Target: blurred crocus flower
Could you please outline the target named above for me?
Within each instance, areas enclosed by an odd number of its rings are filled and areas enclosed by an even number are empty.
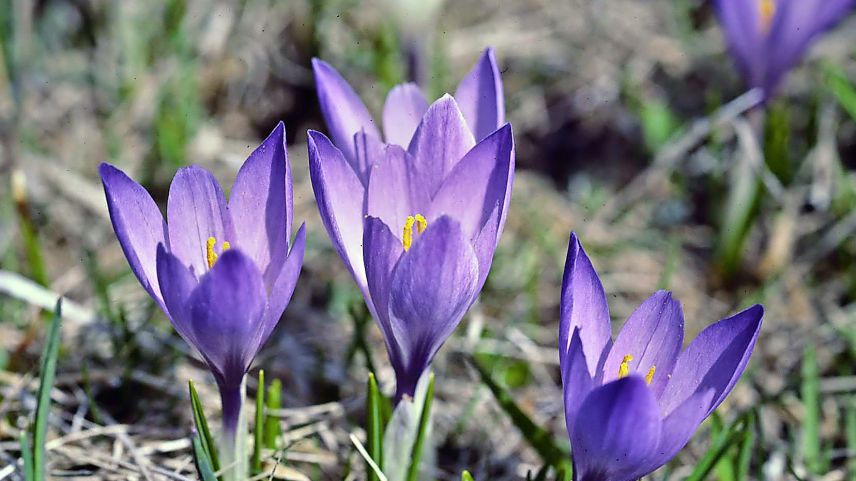
[[[715,7],[730,50],[748,85],[762,90],[767,99],[774,94],[787,72],[798,64],[812,43],[818,36],[844,18],[854,5],[854,0],[715,0]]]
[[[317,59],[314,63],[318,96],[333,140],[318,132],[309,131],[310,175],[324,225],[338,253],[349,268],[383,334],[397,381],[397,400],[404,395],[413,396],[418,380],[477,296],[486,279],[507,212],[514,171],[514,146],[510,124],[504,124],[502,85],[492,51],[488,50],[460,85],[454,98],[447,94],[429,106],[419,88],[413,84],[398,85],[389,93],[384,110],[384,133],[383,137],[361,100],[343,78],[329,65]]]
[[[112,165],[102,163],[100,171],[112,223],[119,242],[134,273],[142,285],[159,305],[180,335],[200,353],[213,373],[220,390],[223,407],[224,437],[234,436],[239,424],[243,395],[243,381],[253,359],[276,325],[292,296],[302,264],[305,242],[304,225],[300,228],[290,249],[292,210],[292,178],[286,155],[283,123],[279,123],[266,140],[251,154],[239,171],[228,202],[219,184],[210,172],[195,166],[179,169],[170,187],[165,221],[158,207],[146,190]]]
[[[571,235],[563,282],[559,347],[566,419],[573,455],[575,481],[628,481],[638,479],[665,464],[683,448],[699,425],[730,393],[748,362],[760,330],[763,308],[756,305],[706,328],[682,352],[684,321],[681,306],[668,292],[658,291],[632,313],[613,343],[607,300],[599,278],[576,236]]]

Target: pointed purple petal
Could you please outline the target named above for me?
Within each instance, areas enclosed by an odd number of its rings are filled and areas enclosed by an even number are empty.
[[[724,399],[734,386],[745,368],[751,355],[761,327],[763,312],[763,306],[755,305],[731,317],[720,321],[706,328],[698,336],[679,356],[673,375],[660,398],[664,413],[668,414],[694,394],[712,389],[715,394],[706,415],[713,411]]]
[[[657,396],[662,392],[672,373],[683,343],[684,319],[680,303],[673,299],[670,292],[658,291],[639,306],[630,316],[617,337],[605,362],[603,372],[603,383],[608,382],[617,378],[620,365],[625,355],[630,355],[634,358],[628,363],[629,371],[645,376],[651,368],[655,366],[655,371],[650,387]]]
[[[406,365],[406,373],[399,373],[398,393],[411,395],[420,376],[430,363],[433,357],[458,324],[474,299],[478,278],[478,264],[471,245],[464,235],[459,224],[447,217],[441,217],[428,225],[428,227],[401,258],[394,272],[390,293],[390,318],[393,335],[399,342]]]
[[[448,174],[464,156],[476,143],[454,99],[450,95],[445,95],[431,105],[425,114],[408,147],[408,152],[414,157],[414,168],[432,197]]]
[[[579,328],[575,328],[573,333],[568,351],[561,366],[561,372],[567,433],[572,433],[577,414],[581,405],[593,387],[593,381],[588,369],[588,365],[583,351]]]
[[[167,252],[162,243],[157,250],[157,277],[163,293],[165,311],[177,332],[190,344],[195,346],[196,342],[193,336],[192,324],[190,316],[188,299],[198,283],[186,266],[175,256]]]
[[[354,143],[356,150],[356,156],[351,165],[359,178],[363,186],[367,187],[372,168],[383,161],[386,145],[377,138],[362,131],[354,134]]]
[[[265,326],[262,337],[263,341],[268,338],[283,314],[291,299],[301,271],[303,262],[306,236],[305,223],[300,226],[290,251],[270,291],[267,311],[265,315]]]
[[[397,145],[386,145],[385,150],[385,159],[372,167],[367,196],[367,214],[380,219],[391,229],[395,229],[396,235],[400,238],[402,229],[408,216],[412,216],[417,214],[428,215],[429,200],[412,166],[412,160],[407,152]]]
[[[610,318],[605,293],[599,278],[576,235],[572,233],[570,239],[563,279],[560,312],[559,350],[561,363],[565,364],[565,357],[570,346],[570,337],[575,328],[579,328],[583,351],[588,362],[589,373],[594,376],[602,362],[611,340],[611,331]]]
[[[636,468],[653,454],[660,440],[662,424],[656,399],[642,378],[634,375],[605,385],[592,391],[582,404],[578,412],[571,437],[575,479],[630,481]]]
[[[364,211],[363,205],[365,190],[355,172],[351,169],[340,150],[335,147],[323,134],[313,131],[308,131],[308,140],[310,175],[321,218],[331,240],[340,257],[349,269],[371,308],[370,296],[366,287],[366,277],[362,254],[363,223]]]
[[[506,203],[506,195],[510,177],[513,173],[512,163],[513,140],[510,125],[507,124],[480,142],[461,159],[448,175],[432,201],[430,219],[445,215],[450,215],[460,222],[467,237],[472,240],[483,228],[497,206],[503,207]]]
[[[272,286],[280,272],[288,251],[288,244],[291,234],[292,207],[293,203],[292,182],[286,154],[284,125],[281,121],[269,136],[248,158],[239,171],[228,202],[236,237],[233,247],[237,247],[250,256],[262,271],[267,286]]]
[[[428,103],[419,87],[411,82],[393,87],[387,96],[383,112],[383,124],[386,143],[395,144],[407,148],[416,129],[428,107]]]
[[[116,236],[132,270],[144,288],[160,305],[164,307],[158,280],[156,258],[158,245],[163,244],[168,247],[167,226],[158,207],[146,190],[118,169],[108,163],[102,163],[99,168],[111,220]]]
[[[319,59],[313,59],[312,63],[318,97],[322,112],[334,143],[344,154],[349,159],[355,159],[355,154],[353,142],[354,135],[361,130],[377,138],[381,137],[377,127],[365,106],[358,96],[344,78],[329,64]]]
[[[731,54],[750,87],[761,87],[763,82],[764,70],[767,61],[763,51],[763,46],[765,34],[762,30],[762,23],[759,11],[759,2],[743,0],[715,0],[714,5]]]
[[[461,111],[477,141],[483,139],[505,123],[504,97],[502,80],[493,49],[487,48],[477,63],[460,84],[454,96],[460,107]]]
[[[174,178],[170,187],[167,209],[168,226],[170,241],[170,251],[189,267],[194,275],[199,278],[208,270],[207,259],[207,239],[213,236],[216,240],[218,253],[223,242],[235,243],[234,232],[224,195],[219,184],[211,173],[197,166],[192,166],[179,169]]]
[[[223,386],[232,386],[240,383],[262,343],[263,319],[266,307],[266,293],[261,273],[250,258],[237,249],[230,249],[222,254],[213,267],[202,279],[188,301],[192,335],[196,347],[209,364]]]

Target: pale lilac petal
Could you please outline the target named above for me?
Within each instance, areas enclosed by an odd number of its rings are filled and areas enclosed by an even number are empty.
[[[759,2],[754,0],[714,0],[714,6],[720,22],[724,31],[725,38],[732,56],[751,87],[759,87],[763,86],[765,66],[767,61],[764,51],[764,44],[766,33],[762,31],[762,23],[759,10]]]
[[[363,209],[365,190],[357,175],[348,164],[343,155],[323,134],[309,130],[308,137],[310,175],[313,188],[322,221],[334,246],[342,260],[351,272],[357,284],[365,296],[371,310],[373,309],[366,285],[366,277],[362,254],[363,220],[365,213]]]
[[[713,389],[715,395],[707,410],[706,415],[713,411],[724,399],[734,386],[748,363],[760,330],[763,316],[763,306],[755,305],[731,317],[720,321],[706,328],[698,336],[679,356],[673,375],[661,397],[661,403],[664,413],[668,414],[693,395]]]
[[[298,230],[291,248],[271,289],[268,298],[268,307],[265,317],[265,325],[262,336],[263,341],[268,338],[283,314],[291,299],[301,271],[303,262],[306,236],[304,222]]]
[[[367,188],[372,167],[382,162],[385,154],[385,144],[377,138],[362,131],[354,134],[354,143],[356,150],[356,156],[351,165],[359,178],[363,186]]]
[[[145,290],[164,308],[163,302],[157,274],[157,248],[160,243],[169,248],[166,224],[158,207],[147,191],[114,166],[103,162],[99,168],[111,220],[116,236],[132,270]]]
[[[267,287],[272,286],[282,269],[288,250],[288,242],[291,236],[291,227],[293,198],[291,174],[287,160],[284,125],[281,121],[269,136],[248,158],[239,171],[228,202],[229,209],[235,230],[235,241],[233,247],[237,247],[250,256],[262,271]]]
[[[250,258],[237,249],[231,249],[222,254],[213,267],[200,281],[199,285],[189,298],[189,317],[194,345],[209,364],[222,387],[239,385],[262,343],[263,319],[266,307],[266,293],[261,273]]]
[[[570,346],[561,366],[561,372],[567,433],[572,433],[574,425],[580,406],[593,388],[593,380],[588,370],[588,366],[583,349],[579,328],[575,328],[570,341]]]
[[[402,257],[394,271],[390,294],[390,318],[393,335],[399,342],[406,365],[404,373],[398,373],[398,393],[412,395],[416,383],[436,353],[458,324],[473,301],[478,279],[478,267],[475,254],[469,241],[464,235],[459,223],[447,217],[441,217],[430,224],[413,245]]]
[[[366,107],[345,79],[329,64],[319,59],[312,59],[315,78],[317,93],[322,112],[334,143],[343,152],[347,159],[351,160],[355,158],[355,154],[353,142],[354,134],[362,130],[377,138],[381,137],[379,131]]]
[[[385,150],[385,159],[372,167],[367,195],[366,210],[367,215],[377,217],[393,230],[400,240],[403,227],[408,216],[413,216],[417,214],[428,215],[429,201],[427,194],[422,187],[420,180],[412,168],[412,160],[407,152],[397,145],[386,145]]]
[[[628,364],[629,371],[645,376],[652,367],[656,368],[650,387],[658,396],[662,392],[671,376],[683,343],[684,319],[680,303],[671,297],[671,293],[666,291],[658,291],[644,302],[631,314],[617,337],[605,362],[603,372],[603,382],[608,382],[617,378],[620,365],[625,355],[634,357]]]
[[[199,279],[208,269],[207,260],[207,239],[213,236],[216,240],[218,254],[223,242],[235,243],[234,233],[225,197],[219,184],[211,173],[197,166],[192,166],[179,169],[174,178],[170,187],[167,209],[168,226],[170,241],[170,251],[189,267],[192,273]]]
[[[481,230],[472,242],[475,253],[478,261],[479,271],[479,280],[477,286],[477,292],[481,291],[485,283],[490,270],[497,245],[501,220],[500,215],[500,206],[496,205]]]
[[[461,111],[475,137],[476,141],[483,139],[505,123],[505,116],[504,97],[502,80],[493,49],[488,47],[481,56],[478,62],[458,86],[455,96]]]
[[[472,240],[481,231],[496,208],[505,206],[508,187],[513,171],[512,159],[513,141],[510,124],[507,124],[480,142],[461,159],[448,175],[435,195],[431,205],[431,218],[450,215],[460,222],[467,237]]]
[[[419,87],[411,82],[393,87],[387,96],[383,112],[383,124],[386,143],[394,144],[407,148],[414,133],[428,107],[428,103]]]
[[[660,440],[662,426],[659,409],[655,397],[642,378],[634,375],[607,384],[592,391],[582,404],[578,412],[571,437],[575,480],[590,480],[630,481],[638,467],[654,453]]]
[[[398,262],[404,252],[401,242],[385,223],[378,218],[369,216],[365,221],[365,227],[363,243],[363,249],[368,287],[372,299],[376,308],[376,319],[382,332],[392,366],[396,372],[402,371],[404,366],[399,346],[392,329],[389,316],[389,300],[393,279],[393,273]]]
[[[191,345],[195,345],[195,341],[188,301],[191,294],[198,284],[198,282],[186,266],[175,256],[166,251],[164,245],[160,244],[157,249],[157,277],[163,293],[164,311],[170,319],[176,331]]]
[[[417,129],[408,147],[408,152],[414,157],[414,168],[432,197],[448,174],[470,149],[475,145],[475,141],[454,99],[450,95],[445,95],[430,106]]]
[[[611,328],[609,312],[606,297],[600,280],[576,235],[572,233],[570,239],[563,279],[560,312],[559,350],[561,364],[565,363],[565,357],[570,346],[571,335],[575,329],[579,329],[584,354],[587,361],[589,372],[593,377],[605,358],[605,354],[611,341]]]

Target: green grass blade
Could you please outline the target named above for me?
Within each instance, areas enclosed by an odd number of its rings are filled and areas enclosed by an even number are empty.
[[[218,455],[216,449],[216,444],[210,431],[200,399],[193,383],[193,381],[189,381],[188,384],[195,427],[199,437],[200,446],[206,454],[214,471],[218,471],[220,468]]]
[[[473,477],[470,472],[465,470],[465,471],[462,472],[462,476],[461,480],[464,481],[475,481]]]
[[[490,390],[501,407],[542,459],[546,463],[557,469],[564,468],[567,473],[571,474],[570,453],[565,449],[561,448],[547,430],[535,424],[531,419],[515,402],[509,392],[499,385],[479,363],[473,360],[471,364],[475,367],[482,381]]]
[[[199,436],[194,434],[191,438],[195,465],[201,481],[218,481],[213,468],[211,460],[208,455]]]
[[[384,432],[381,394],[374,374],[370,372],[368,376],[367,387],[367,397],[366,414],[367,450],[369,455],[382,470],[383,468],[383,430]],[[378,477],[371,467],[367,465],[368,481],[378,481]]]
[[[430,415],[434,394],[434,386],[435,378],[433,373],[430,373],[425,399],[420,416],[420,421],[418,427],[417,436],[413,447],[409,469],[408,468],[407,481],[417,481],[425,442],[430,422]]]
[[[38,397],[33,434],[33,453],[32,457],[33,477],[34,481],[42,481],[46,479],[45,441],[47,436],[48,420],[51,402],[50,395],[54,383],[56,367],[60,344],[61,310],[61,298],[57,303],[42,356],[40,371],[40,381],[38,393]]]
[[[264,444],[267,449],[276,449],[276,441],[279,437],[281,433],[280,419],[274,416],[267,416],[264,429]],[[280,379],[274,379],[267,391],[266,398],[267,409],[270,411],[281,409],[282,403],[282,385]]]
[[[693,471],[684,481],[701,481],[705,480],[717,464],[726,454],[731,447],[743,439],[748,428],[744,418],[740,417],[729,429],[723,429],[715,436],[713,444],[699,461]]]
[[[820,474],[821,462],[820,417],[821,413],[820,386],[815,347],[809,344],[804,350],[801,372],[802,380],[800,391],[804,410],[804,416],[802,424],[802,451],[807,469],[814,474]]]
[[[743,441],[739,448],[736,466],[736,480],[746,480],[751,479],[749,475],[753,450],[756,440],[755,430],[751,428],[755,423],[755,416],[753,412],[749,417],[747,421],[747,427]]]
[[[263,439],[265,419],[264,408],[265,410],[264,397],[266,386],[265,387],[264,371],[260,369],[258,377],[258,386],[256,394],[256,405],[254,429],[253,433],[254,437],[254,441],[251,465],[251,471],[253,475],[260,474],[262,470],[261,455],[263,444]]]
[[[844,110],[849,114],[852,119],[856,120],[856,89],[846,76],[842,68],[830,62],[825,65],[826,83],[833,95]]]
[[[856,481],[856,455],[853,454],[856,453],[856,397],[849,399],[845,407],[845,419],[847,448],[850,455],[848,461],[849,481]]]
[[[30,444],[29,437],[26,430],[22,430],[20,434],[20,441],[21,457],[23,461],[23,476],[25,481],[34,481],[34,477],[32,453],[32,448]]]

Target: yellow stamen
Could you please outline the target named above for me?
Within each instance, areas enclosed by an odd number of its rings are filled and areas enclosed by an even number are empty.
[[[416,232],[419,234],[423,233],[427,228],[428,223],[426,218],[420,214],[415,214],[417,215],[407,217],[403,228],[402,240],[402,244],[405,251],[408,251],[412,245],[414,232],[414,224],[416,227]]]
[[[645,378],[647,384],[650,385],[652,381],[656,370],[656,366],[651,366],[646,375]]]
[[[633,356],[628,354],[629,355],[625,355],[619,367],[618,377],[619,379],[627,377],[629,374],[629,368],[628,363],[634,359]]]
[[[212,268],[218,257],[214,250],[216,243],[216,239],[212,236],[207,239],[206,248],[206,257],[209,270]]]
[[[226,251],[230,249],[231,248],[231,244],[227,241],[224,241],[221,248],[221,253]]]
[[[761,31],[765,34],[769,32],[776,10],[776,0],[759,0],[759,7],[760,25]]]

